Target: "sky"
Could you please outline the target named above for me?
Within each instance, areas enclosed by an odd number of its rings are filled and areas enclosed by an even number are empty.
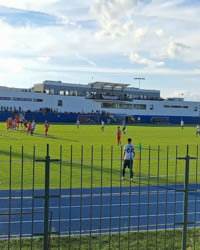
[[[141,77],[146,79],[140,82],[140,88],[161,90],[161,97],[183,97],[187,100],[200,100],[200,0],[174,0],[170,1],[162,0],[42,0],[38,1],[32,0],[0,0],[0,28],[1,32],[0,43],[0,86],[17,87],[31,87],[36,83],[40,83],[45,80],[57,80],[68,83],[78,83],[85,84],[95,81],[105,81],[129,84],[135,87],[139,87],[139,81],[133,78]]]

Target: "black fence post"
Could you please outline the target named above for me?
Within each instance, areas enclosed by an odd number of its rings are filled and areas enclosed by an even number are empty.
[[[185,170],[184,189],[181,191],[184,192],[184,206],[183,219],[183,223],[180,223],[183,225],[182,240],[182,250],[186,250],[187,248],[187,234],[188,220],[187,215],[188,217],[188,192],[192,190],[189,190],[189,168],[190,160],[193,159],[198,159],[195,157],[190,157],[189,154],[189,145],[187,145],[186,156],[184,157],[180,157],[176,159],[183,160],[185,160]]]
[[[49,185],[50,167],[50,163],[49,148],[49,144],[47,144],[47,154],[45,160],[45,191],[44,214],[44,229],[43,246],[43,250],[47,250],[48,248],[48,236],[49,232],[48,231],[48,226],[49,208]]]
[[[187,153],[185,159],[185,172],[184,189],[184,215],[183,226],[182,243],[182,249],[185,250],[186,250],[187,246],[187,227],[188,219],[187,221],[188,211],[188,193],[189,177],[189,164],[190,158],[188,154],[188,145],[187,147]]]
[[[51,234],[55,234],[49,230],[49,198],[59,198],[60,200],[61,195],[49,195],[50,174],[50,162],[61,162],[61,159],[50,159],[49,152],[49,144],[47,144],[47,151],[46,156],[44,160],[36,160],[34,157],[35,162],[44,162],[45,164],[45,195],[40,196],[34,196],[34,198],[40,199],[44,199],[44,220],[43,233],[41,234],[36,234],[41,236],[43,236],[43,250],[47,250],[50,249],[50,242],[49,238]],[[58,232],[59,236],[60,236],[60,231]],[[51,225],[50,228],[51,230]],[[51,222],[51,219],[50,220]]]

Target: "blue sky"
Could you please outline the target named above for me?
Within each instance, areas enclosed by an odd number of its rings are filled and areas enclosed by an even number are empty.
[[[175,0],[171,1],[159,0],[44,0],[37,1],[32,0],[0,0],[0,28],[1,32],[0,47],[0,86],[28,87],[47,79],[75,83],[87,83],[91,81],[108,81],[126,83],[138,87],[138,81],[134,80],[135,77],[144,77],[145,81],[141,82],[141,88],[160,89],[162,97],[175,96],[184,96],[186,100],[200,100],[200,2],[195,0]]]

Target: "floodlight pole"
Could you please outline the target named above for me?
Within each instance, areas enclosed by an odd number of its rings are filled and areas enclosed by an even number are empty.
[[[137,77],[133,79],[135,80],[139,80],[139,90],[140,88],[140,80],[144,80],[146,79],[141,77]]]

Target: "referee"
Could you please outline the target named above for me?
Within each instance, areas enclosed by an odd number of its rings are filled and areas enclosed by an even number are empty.
[[[128,138],[127,143],[124,147],[123,158],[122,176],[122,180],[126,179],[125,178],[125,170],[127,166],[129,168],[130,176],[130,180],[132,183],[133,179],[133,159],[135,155],[135,150],[132,144],[131,143],[131,138]]]

